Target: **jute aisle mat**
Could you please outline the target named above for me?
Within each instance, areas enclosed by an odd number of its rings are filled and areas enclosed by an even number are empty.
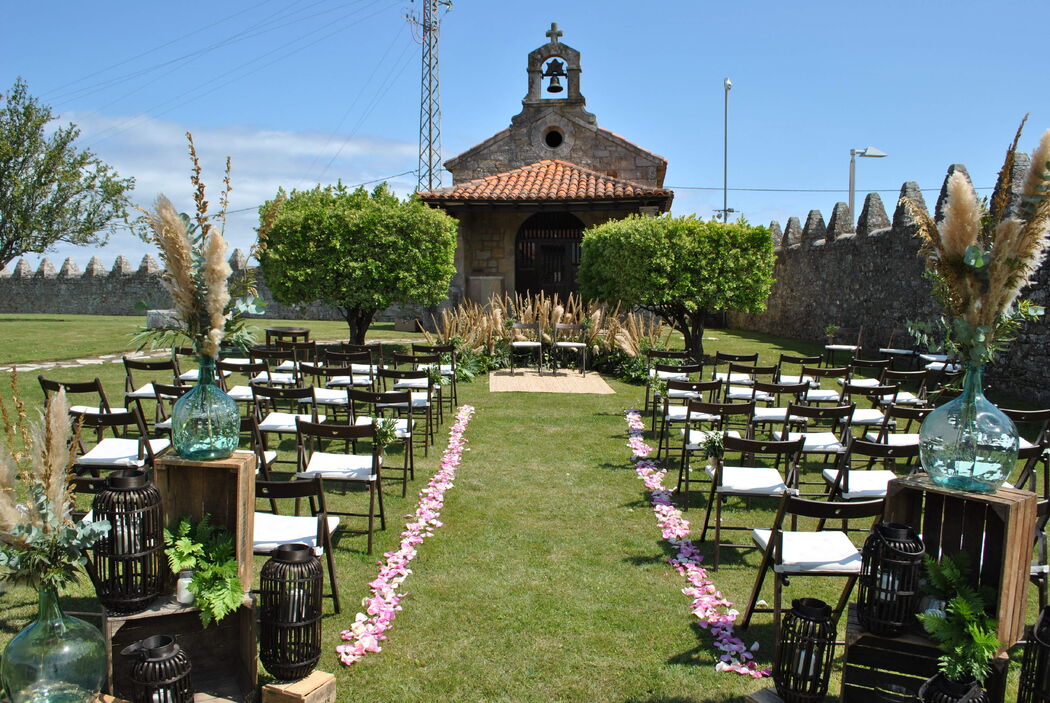
[[[615,392],[601,377],[598,372],[588,372],[585,376],[574,370],[545,371],[538,373],[534,370],[518,369],[512,373],[509,369],[490,372],[490,392],[529,392],[585,394],[614,394]]]

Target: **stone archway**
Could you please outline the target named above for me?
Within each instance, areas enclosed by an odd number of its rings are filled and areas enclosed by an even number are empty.
[[[583,222],[570,212],[543,212],[532,215],[520,227],[516,239],[515,292],[523,294],[544,292],[551,295],[557,294],[564,300],[569,294],[577,291],[577,273],[580,261]]]

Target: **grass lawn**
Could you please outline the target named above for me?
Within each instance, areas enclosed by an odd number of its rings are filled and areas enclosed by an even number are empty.
[[[338,664],[334,651],[341,630],[351,623],[383,552],[395,548],[406,514],[413,509],[417,492],[437,467],[445,431],[427,459],[419,458],[417,478],[405,500],[391,484],[387,490],[388,529],[378,535],[374,556],[364,554],[364,536],[342,537],[335,549],[344,612],[335,616],[327,599],[321,669],[337,674],[340,700],[417,702],[444,701],[602,701],[678,703],[737,700],[772,683],[715,671],[710,636],[691,622],[683,579],[667,566],[668,546],[662,541],[642,485],[630,466],[623,409],[641,406],[644,388],[608,380],[617,394],[602,396],[488,392],[486,380],[460,385],[460,401],[478,409],[465,434],[469,444],[454,487],[448,491],[441,519],[446,525],[422,545],[402,590],[407,596],[382,651],[347,669]],[[709,330],[708,352],[759,350],[763,362],[774,363],[781,349],[811,353],[813,346],[746,333]],[[723,566],[712,578],[725,595],[743,608],[753,582],[759,554],[723,552]],[[0,646],[29,622],[35,607],[34,593],[13,587],[0,596]],[[116,364],[50,372],[66,380],[101,377],[112,400],[122,396],[123,369]],[[727,513],[731,524],[767,527],[772,521],[774,503],[755,500],[750,507],[733,501]],[[834,602],[841,580],[805,578],[792,581],[785,598],[812,596]],[[758,663],[769,666],[772,658],[770,615],[758,615],[744,639],[759,642]],[[359,507],[362,495],[330,493],[330,508]],[[697,538],[703,515],[703,499],[697,497],[688,515]],[[84,583],[67,603],[82,610],[92,591]],[[32,374],[22,374],[27,396],[37,402],[40,393]],[[1031,590],[1029,623],[1035,619],[1035,589]],[[74,357],[88,355],[70,339]],[[5,374],[0,374],[0,394],[8,394]],[[119,333],[98,334],[98,340],[119,337]],[[769,580],[765,599],[773,600]],[[837,677],[830,692],[837,696]]]
[[[0,364],[66,360],[123,352],[131,349],[130,340],[145,324],[145,316],[109,316],[26,314],[0,314]],[[347,339],[348,329],[345,322],[260,319],[255,324],[258,330],[256,335],[261,341],[264,327],[286,325],[305,326],[311,329],[312,337],[319,340]],[[394,331],[392,322],[372,324],[368,334],[368,339],[422,339],[422,334]]]

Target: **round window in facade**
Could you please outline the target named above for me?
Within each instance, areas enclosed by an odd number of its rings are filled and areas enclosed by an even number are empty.
[[[544,135],[544,141],[547,146],[553,149],[557,148],[562,145],[564,138],[562,132],[557,129],[552,129]]]

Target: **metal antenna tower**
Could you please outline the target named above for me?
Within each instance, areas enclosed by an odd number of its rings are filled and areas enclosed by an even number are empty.
[[[428,191],[441,186],[441,150],[440,127],[441,120],[440,99],[439,61],[440,10],[443,5],[447,11],[452,5],[451,0],[421,0],[423,7],[422,20],[412,19],[413,23],[418,25],[421,31],[422,59],[421,102],[417,191]]]

